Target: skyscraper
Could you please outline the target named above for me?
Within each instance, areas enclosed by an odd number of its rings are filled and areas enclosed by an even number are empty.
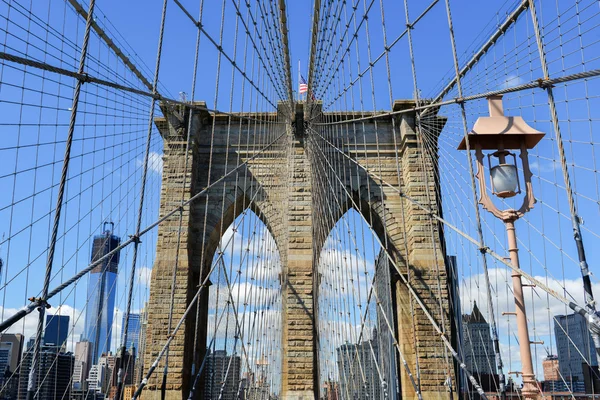
[[[571,314],[569,315],[559,315],[554,317],[554,327],[559,365],[559,370],[562,377],[572,389],[573,392],[581,392],[585,390],[584,381],[584,365],[597,366],[598,363],[592,339],[590,334],[584,317],[579,314]]]
[[[240,356],[232,355],[228,356],[226,350],[215,350],[214,352],[207,354],[207,361],[205,379],[205,398],[208,399],[234,400],[238,400],[238,392],[240,387],[241,369],[241,360]]]
[[[86,391],[88,387],[87,380],[89,371],[91,367],[91,343],[86,341],[78,342],[76,344],[74,365],[73,384],[73,389],[76,390]]]
[[[473,309],[471,314],[463,315],[463,337],[464,345],[463,347],[464,361],[469,372],[479,374],[496,374],[497,372],[495,361],[495,355],[490,330],[490,326],[481,313],[476,302],[474,302]]]
[[[115,374],[116,357],[111,353],[106,354],[102,354],[97,364],[93,365],[90,369],[87,380],[88,384],[88,390],[97,393],[108,394],[112,386],[116,385],[116,372]]]
[[[125,352],[119,351],[116,358],[115,365],[112,372],[113,378],[112,377],[113,386],[116,386],[118,382],[118,366],[120,363],[122,370],[122,377],[124,385],[130,385],[134,383],[135,354],[130,353],[129,350],[125,350]]]
[[[4,389],[0,395],[0,397],[7,398],[15,398],[17,393],[20,366],[22,350],[23,350],[24,338],[22,334],[0,334],[0,388]]]
[[[394,311],[392,297],[390,266],[387,254],[381,249],[376,261],[376,272],[374,285],[377,296],[377,324],[379,356],[378,364],[385,383],[382,387],[382,397],[387,398],[395,398],[399,397],[399,386],[397,380],[396,355],[394,346],[395,340],[393,332],[390,331],[394,320]]]
[[[68,336],[69,330],[69,316],[53,315],[46,315],[46,322],[44,334],[44,343],[45,345],[61,347],[65,344]]]
[[[61,352],[59,346],[49,346],[43,345],[39,354],[39,367],[37,370],[36,389],[39,399],[52,400],[69,399],[71,390],[71,378],[73,374],[73,368],[74,358],[72,354]],[[20,377],[20,387],[18,399],[23,400],[27,399],[27,391],[28,377],[31,367],[33,353],[33,349],[28,349],[23,355]]]
[[[96,364],[103,353],[107,353],[111,347],[111,341],[119,258],[119,252],[116,253],[102,261],[91,270],[89,277],[86,314],[84,332],[81,339],[92,343],[92,363]],[[120,243],[120,238],[112,233],[114,223],[105,223],[103,235],[94,236],[91,257],[91,262],[96,262],[118,247]]]
[[[106,369],[105,365],[101,364],[96,364],[91,367],[87,380],[88,387],[89,391],[96,393],[102,393],[106,378]]]
[[[144,359],[146,339],[146,333],[148,322],[148,314],[147,303],[146,303],[140,314],[140,326],[139,343],[138,343],[140,347],[137,353],[135,370],[134,377],[134,382],[140,382],[145,374],[144,365]]]
[[[339,386],[341,398],[356,399],[378,399],[382,398],[382,387],[385,376],[381,376],[376,364],[380,361],[378,342],[379,343],[377,330],[373,329],[373,338],[356,344],[351,343],[347,343],[341,346],[336,349],[340,384]]]
[[[137,355],[139,352],[139,343],[141,327],[141,321],[140,314],[129,314],[129,322],[127,336],[127,342],[124,347],[128,350],[134,349],[133,355]],[[122,330],[125,326],[125,313],[122,320]],[[121,343],[123,343],[124,335],[122,332],[121,339]]]

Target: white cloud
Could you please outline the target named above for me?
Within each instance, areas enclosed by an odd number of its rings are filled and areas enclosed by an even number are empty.
[[[322,291],[321,295],[334,297],[339,296],[345,296],[358,299],[366,300],[372,285],[375,271],[374,260],[366,260],[359,254],[348,249],[336,248],[327,244],[320,255],[318,270],[320,274]]]
[[[136,272],[137,272],[136,283],[146,289],[150,287],[150,283],[152,271],[152,269],[145,266],[143,266],[138,268]]]
[[[239,275],[242,279],[253,279],[264,282],[278,281],[281,270],[281,265],[279,253],[273,238],[267,228],[260,221],[257,227],[251,230],[248,226],[242,230],[243,222],[234,230],[237,220],[225,232],[221,240],[222,261],[214,269],[211,278],[215,284],[220,273],[223,280],[224,279],[218,269],[225,265],[228,271],[233,267],[232,274],[229,278],[232,282],[239,280]],[[220,255],[216,252],[213,261],[213,265]],[[249,222],[253,225],[255,221],[252,218]]]
[[[247,252],[249,253],[247,257],[251,257],[257,254],[264,253],[266,250],[275,249],[274,240],[265,225],[260,220],[255,229],[254,225],[255,219],[259,217],[254,216],[247,221],[249,222],[236,220],[225,232],[222,237],[220,244],[223,252],[227,255],[238,255]]]
[[[524,83],[523,79],[516,75],[512,74],[506,77],[504,81],[500,84],[501,89],[505,89],[517,86]]]
[[[534,161],[530,163],[530,169],[535,172],[540,173],[548,173],[553,172],[559,169],[560,168],[560,164],[556,162],[543,162],[541,163],[537,161]]]
[[[223,281],[223,285],[211,286],[210,290],[209,309],[212,313],[216,309],[221,310],[226,307],[228,302],[233,304],[238,310],[260,310],[272,307],[280,302],[281,292],[279,284],[273,285],[259,285],[249,282],[235,283],[231,284],[231,295],[227,286]]]
[[[111,345],[111,351],[115,354],[121,343],[121,333],[122,327],[123,311],[119,308],[115,308],[114,312],[112,328]]]
[[[68,305],[63,305],[57,308],[53,307],[46,310],[46,315],[56,315],[69,316],[69,333],[67,339],[67,351],[74,351],[75,343],[79,340],[84,328],[85,317],[85,313]],[[19,333],[24,335],[25,342],[36,335],[39,313],[34,311],[7,329],[5,333]],[[14,308],[5,308],[2,313],[5,319],[16,313],[18,310]]]
[[[85,313],[68,305],[63,305],[58,308],[52,307],[46,311],[46,315],[61,315],[70,317],[69,324],[69,332],[66,344],[67,351],[75,352],[75,343],[79,341],[84,329],[85,321]],[[25,345],[30,338],[35,337],[37,330],[38,312],[34,311],[6,330],[6,333],[19,333],[24,335]],[[120,345],[123,315],[123,311],[119,308],[115,308],[113,319],[111,341],[111,349],[114,353]],[[12,308],[6,308],[4,314],[4,318],[8,318],[19,310]],[[136,310],[131,311],[136,313]]]
[[[537,342],[541,341],[545,343],[532,345],[532,353],[537,374],[541,379],[543,373],[542,362],[548,353],[557,353],[554,334],[554,316],[574,313],[571,309],[555,298],[546,294],[544,290],[538,287],[532,288],[525,287],[524,292],[531,340]],[[515,317],[511,315],[502,315],[502,313],[515,311],[514,297],[512,291],[512,282],[511,271],[507,269],[496,268],[488,270],[492,284],[492,296],[503,361],[506,367],[504,371],[520,371],[520,355],[517,340],[517,327]],[[489,322],[492,320],[488,305],[483,273],[466,278],[460,285],[461,305],[463,315],[471,312],[475,300],[485,319]],[[539,280],[546,283],[549,288],[575,302],[583,305],[582,283],[580,279],[566,279],[559,281],[541,276],[534,276]],[[596,298],[600,293],[594,285],[594,294]],[[528,283],[526,279],[522,278],[524,284]]]
[[[208,344],[214,336],[216,342],[226,338],[232,342],[234,336],[239,335],[239,339],[245,344],[266,340],[280,341],[281,337],[281,309],[269,310],[265,310],[258,312],[241,312],[237,314],[237,324],[235,315],[231,309],[223,311],[221,309],[218,314],[209,314],[207,332],[208,330]],[[215,335],[215,325],[217,327]]]
[[[163,162],[162,155],[156,152],[150,152],[148,160],[148,170],[162,176],[163,168]],[[138,168],[142,168],[144,164],[144,159],[136,159],[136,165]]]
[[[548,335],[554,326],[548,327],[548,316],[562,315],[573,312],[560,301],[551,296],[547,296],[543,289],[537,288],[525,289],[525,295],[528,317],[531,322],[536,318],[536,332],[541,335]],[[507,269],[495,268],[489,270],[489,276],[493,286],[493,300],[497,319],[502,329],[507,327],[506,317],[502,317],[501,312],[514,312],[514,301],[512,293],[512,284],[511,271]],[[478,306],[486,319],[491,319],[486,299],[486,293],[483,274],[478,274],[465,279],[461,286],[461,304],[463,313],[470,313],[474,301],[477,301]],[[547,282],[547,286],[554,291],[563,295],[577,303],[583,304],[582,283],[581,279],[565,279],[560,281],[542,276],[535,276],[540,282]],[[596,298],[600,294],[599,290],[594,290]],[[526,279],[522,278],[524,284],[528,283]]]

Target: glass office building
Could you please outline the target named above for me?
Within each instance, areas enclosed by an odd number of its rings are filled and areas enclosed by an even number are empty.
[[[94,267],[89,274],[85,325],[82,339],[92,343],[92,363],[96,364],[103,353],[110,351],[115,302],[119,256],[118,251]],[[114,223],[105,223],[103,235],[94,236],[92,250],[91,261],[96,262],[118,247],[120,243],[120,238],[113,234]]]
[[[53,315],[46,315],[46,322],[44,334],[44,344],[49,345],[60,347],[64,345],[67,340],[69,333],[69,316]]]
[[[136,351],[132,354],[137,355],[139,352],[139,342],[141,326],[140,314],[133,314],[133,313],[129,315],[129,322],[127,334],[127,342],[125,345],[126,349],[129,350],[133,348]],[[125,324],[125,315],[123,315],[122,326],[124,330]],[[121,343],[123,343],[124,335],[123,337],[124,331],[121,336]]]

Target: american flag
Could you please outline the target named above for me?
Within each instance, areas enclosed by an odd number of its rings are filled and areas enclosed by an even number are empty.
[[[307,92],[308,88],[307,82],[305,80],[301,74],[300,76],[299,89],[299,93],[302,94]]]

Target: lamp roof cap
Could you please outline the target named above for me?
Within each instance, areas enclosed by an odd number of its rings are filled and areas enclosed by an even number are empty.
[[[490,116],[486,117],[479,117],[475,123],[472,130],[467,135],[471,149],[476,145],[480,145],[482,150],[497,150],[500,139],[504,149],[520,149],[523,142],[529,150],[536,146],[545,134],[531,127],[519,116],[505,116],[502,104],[502,94],[487,97]],[[463,138],[457,150],[466,150],[466,138]]]

